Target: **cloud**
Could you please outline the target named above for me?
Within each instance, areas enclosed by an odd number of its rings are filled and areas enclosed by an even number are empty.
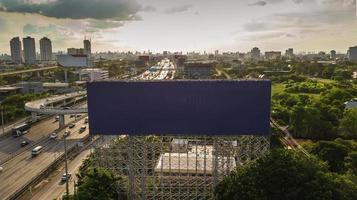
[[[249,23],[243,25],[243,28],[245,31],[252,32],[266,30],[267,26],[267,23],[258,21],[253,21]]]
[[[268,4],[273,4],[282,3],[288,0],[260,0],[258,1],[257,1],[253,3],[247,4],[250,6],[266,6]],[[291,0],[293,3],[298,4],[302,3],[305,0]]]
[[[119,21],[124,20],[131,20],[135,19],[135,15],[141,8],[139,4],[134,0],[66,0],[55,0],[44,2],[34,3],[33,1],[21,0],[0,0],[0,3],[3,11],[9,12],[30,13],[35,13],[49,17],[61,18],[80,19],[85,19],[89,18],[96,19],[114,19]]]
[[[140,10],[147,12],[155,12],[157,9],[154,7],[149,5],[144,7]]]
[[[192,8],[192,5],[188,5],[188,4],[186,5],[178,6],[170,8],[166,10],[165,11],[166,14],[172,14],[179,13],[187,11],[191,8]]]
[[[30,35],[32,34],[43,33],[56,32],[57,30],[57,29],[56,25],[52,24],[50,24],[47,26],[39,26],[32,24],[27,24],[23,26],[23,33],[26,34]]]
[[[247,5],[251,6],[264,6],[268,3],[265,1],[261,1],[263,0],[255,2]]]

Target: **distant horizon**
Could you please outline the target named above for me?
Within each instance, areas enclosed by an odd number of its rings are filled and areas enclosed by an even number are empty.
[[[93,43],[93,52],[118,51],[146,51],[161,52],[165,50],[173,52],[178,51],[190,52],[195,51],[202,51],[212,52],[216,49],[220,51],[241,51],[246,52],[255,46],[259,47],[262,51],[284,51],[290,47],[300,51],[313,52],[335,50],[339,52],[346,52],[349,47],[357,45],[357,25],[356,0],[248,0],[244,1],[226,0],[217,1],[209,0],[188,0],[174,1],[152,0],[103,0],[99,2],[95,0],[0,0],[0,54],[10,53],[9,44],[10,39],[17,36],[21,38],[28,36],[36,38],[36,45],[38,49],[38,40],[43,37],[51,38],[54,51],[63,51],[71,47],[81,47],[84,37],[91,38]]]

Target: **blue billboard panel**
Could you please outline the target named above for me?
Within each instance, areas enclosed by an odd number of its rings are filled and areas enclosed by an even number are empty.
[[[89,83],[87,90],[88,100],[88,111],[90,127],[90,134],[117,135],[121,134],[134,135],[159,134],[194,135],[265,135],[270,133],[270,126],[269,122],[270,114],[271,82],[266,80],[222,81],[206,80],[208,81],[121,81],[95,82]]]

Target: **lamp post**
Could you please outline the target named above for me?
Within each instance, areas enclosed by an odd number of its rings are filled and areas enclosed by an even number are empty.
[[[68,177],[68,171],[67,156],[67,150],[66,137],[68,136],[64,136],[64,140],[65,156],[65,166],[66,182],[66,199],[68,200],[69,196],[69,192]]]
[[[4,135],[4,124],[3,111],[3,107],[2,102],[0,102],[1,110],[1,118],[2,132]]]

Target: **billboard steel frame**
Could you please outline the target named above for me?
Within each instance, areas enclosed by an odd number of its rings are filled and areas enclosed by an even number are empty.
[[[214,199],[214,187],[227,175],[236,168],[263,155],[269,151],[270,143],[269,136],[193,136],[171,135],[129,136],[124,135],[120,136],[101,136],[104,138],[112,137],[105,146],[99,145],[94,145],[94,160],[95,166],[109,169],[125,178],[121,179],[119,185],[118,191],[128,191],[124,194],[129,199],[173,199],[177,200],[194,199]]]

